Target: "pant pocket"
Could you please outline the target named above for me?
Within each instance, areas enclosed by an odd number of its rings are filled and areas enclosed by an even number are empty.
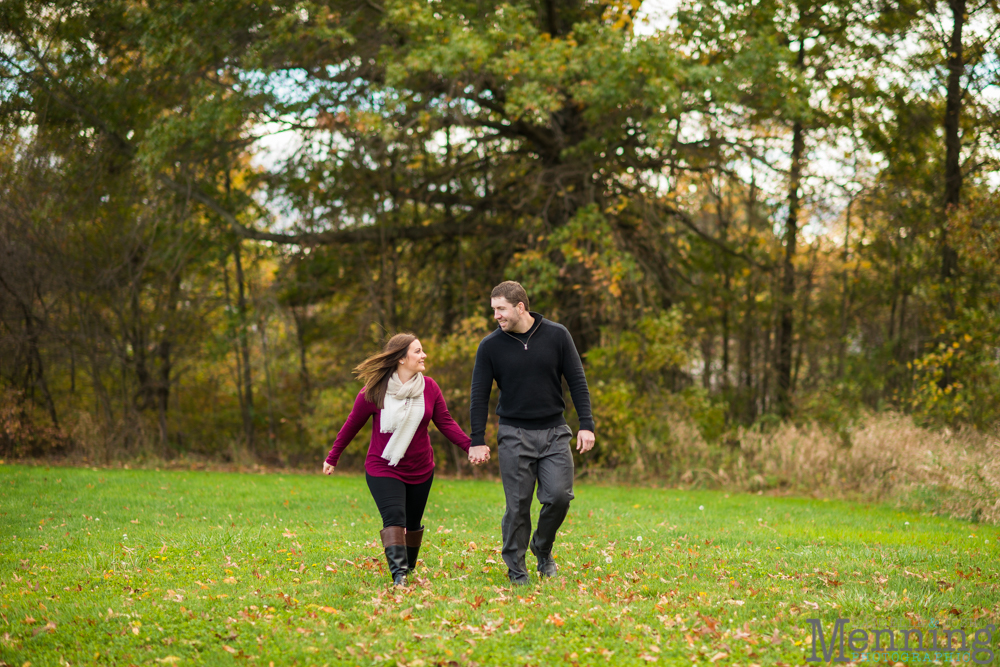
[[[498,448],[503,448],[508,449],[513,446],[517,445],[520,441],[519,430],[515,427],[507,425],[500,425],[498,429],[497,440]]]

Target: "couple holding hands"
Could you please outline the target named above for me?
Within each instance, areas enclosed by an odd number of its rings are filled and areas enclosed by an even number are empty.
[[[499,327],[481,341],[477,351],[471,386],[471,439],[450,416],[441,390],[432,378],[423,375],[426,356],[417,337],[404,332],[391,337],[382,351],[363,361],[355,370],[364,384],[322,467],[325,474],[332,474],[344,449],[370,418],[374,417],[372,437],[365,463],[366,479],[383,521],[381,539],[394,585],[407,586],[406,577],[415,568],[423,534],[422,518],[433,481],[434,459],[427,428],[431,420],[452,443],[468,452],[470,463],[479,464],[490,459],[490,449],[485,440],[488,406],[494,380],[501,394],[496,412],[499,417],[498,456],[506,503],[502,524],[502,554],[512,584],[526,584],[530,581],[524,558],[529,547],[537,559],[541,578],[556,576],[557,569],[551,553],[556,534],[566,515],[573,493],[574,466],[570,444],[572,432],[565,420],[562,381],[565,377],[581,424],[576,447],[582,453],[591,450],[595,440],[588,388],[581,360],[567,328],[528,310],[528,298],[521,284],[507,280],[493,289],[490,302]],[[536,485],[541,508],[535,533],[531,535],[530,508]]]

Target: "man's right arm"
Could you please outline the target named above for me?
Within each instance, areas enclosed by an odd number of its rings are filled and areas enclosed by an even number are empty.
[[[470,416],[472,447],[486,446],[485,437],[485,430],[488,418],[489,401],[494,379],[494,375],[491,362],[484,350],[482,342],[477,351],[471,384],[470,401]]]

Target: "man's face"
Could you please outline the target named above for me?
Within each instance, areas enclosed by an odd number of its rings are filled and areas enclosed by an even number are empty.
[[[494,317],[503,331],[512,331],[518,324],[524,315],[524,309],[523,304],[511,305],[506,298],[501,297],[491,298],[491,306],[494,311]]]

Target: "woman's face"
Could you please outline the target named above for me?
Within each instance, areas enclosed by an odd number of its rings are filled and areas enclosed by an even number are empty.
[[[409,346],[407,355],[402,359],[400,364],[402,368],[413,374],[425,371],[425,362],[427,355],[423,350],[419,340],[415,339]]]

